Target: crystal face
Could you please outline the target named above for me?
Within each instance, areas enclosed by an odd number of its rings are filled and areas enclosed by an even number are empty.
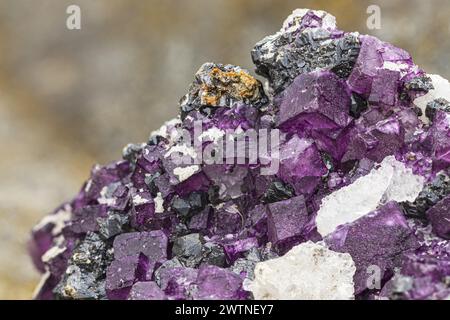
[[[287,18],[279,32],[258,42],[251,53],[258,74],[267,78],[267,87],[239,66],[211,63],[201,66],[186,94],[180,101],[180,115],[152,133],[147,143],[128,144],[123,151],[123,159],[104,166],[95,165],[89,178],[74,199],[60,206],[33,228],[28,248],[34,263],[43,276],[35,292],[36,299],[126,299],[130,300],[241,299],[450,299],[450,83],[439,76],[425,74],[413,61],[409,53],[374,37],[337,29],[335,18],[326,12],[298,8]],[[253,158],[252,136],[257,140],[257,158]],[[218,147],[232,143],[231,153]],[[276,170],[266,171],[272,164]]]

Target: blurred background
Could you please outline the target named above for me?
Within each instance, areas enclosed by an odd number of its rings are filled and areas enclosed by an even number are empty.
[[[121,150],[126,143],[146,141],[150,132],[177,114],[179,99],[185,92],[199,66],[206,61],[236,64],[253,71],[250,50],[257,41],[279,29],[285,17],[295,8],[309,8],[326,10],[336,16],[340,29],[372,34],[406,49],[428,73],[438,73],[450,79],[450,2],[446,0],[361,1],[355,0],[159,0],[0,0],[0,286],[0,299],[29,299],[39,278],[28,257],[25,246],[29,231],[36,222],[55,207],[75,195],[94,163],[106,163],[121,157]],[[81,6],[81,30],[67,30],[66,25],[66,8],[72,4]],[[368,30],[366,10],[371,3],[381,7],[381,30]]]

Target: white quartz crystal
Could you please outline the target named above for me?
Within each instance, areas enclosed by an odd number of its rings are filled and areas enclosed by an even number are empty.
[[[51,276],[51,275],[50,271],[47,270],[41,277],[40,281],[39,282],[34,290],[32,295],[33,299],[36,299],[41,291],[47,283],[47,281]]]
[[[257,263],[255,269],[255,279],[252,281],[246,280],[244,283],[244,289],[251,291],[256,299],[311,300],[346,300],[354,298],[354,284],[353,279],[356,269],[354,262],[348,253],[340,253],[329,250],[323,244],[315,244],[310,241],[293,247],[288,253],[281,257]]]
[[[438,75],[429,74],[427,75],[431,78],[434,89],[430,90],[427,94],[417,98],[414,100],[414,104],[422,110],[421,120],[426,123],[429,123],[429,119],[425,115],[426,105],[430,102],[434,100],[439,98],[443,98],[450,102],[450,85],[449,81],[442,77]]]
[[[374,168],[369,174],[358,179],[353,183],[334,192],[327,196],[323,199],[317,215],[316,220],[318,231],[323,237],[332,232],[340,225],[354,221],[372,211],[376,209],[379,205],[392,201],[402,202],[403,201],[414,201],[423,188],[424,182],[424,178],[413,174],[411,169],[405,167],[403,163],[396,160],[392,155],[384,159],[378,168]]]
[[[70,205],[65,205],[62,209],[58,210],[55,214],[48,215],[43,218],[33,229],[34,230],[38,230],[44,227],[48,224],[52,224],[53,226],[51,231],[52,235],[56,235],[60,233],[64,227],[67,221],[68,222],[71,218],[72,213]]]
[[[163,203],[164,205],[164,200],[161,193],[159,191],[154,199],[155,207],[155,213],[162,213],[164,212],[164,208]]]

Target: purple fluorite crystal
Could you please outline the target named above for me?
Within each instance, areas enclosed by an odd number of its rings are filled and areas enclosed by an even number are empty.
[[[265,93],[262,84],[246,71],[237,66],[207,63],[201,67],[187,93],[180,101],[180,116],[166,123],[144,143],[127,145],[123,151],[123,160],[104,166],[94,166],[89,179],[74,199],[43,219],[33,230],[29,248],[35,266],[45,274],[35,296],[39,299],[250,299],[253,294],[245,282],[256,279],[261,290],[275,290],[280,278],[273,269],[275,283],[263,283],[254,267],[285,254],[298,245],[297,254],[310,257],[300,248],[313,248],[324,255],[321,259],[347,266],[345,279],[353,279],[354,298],[438,299],[449,298],[450,258],[450,105],[433,86],[434,80],[417,67],[408,53],[374,37],[337,30],[334,17],[322,11],[296,10],[284,23],[280,31],[261,40],[251,52],[257,73],[267,78],[269,91]],[[351,212],[365,207],[358,199],[372,199],[358,195],[359,188],[352,188],[348,196],[358,208],[348,208],[345,199],[334,202],[346,216],[345,224],[330,222],[327,226],[339,225],[327,235],[316,228],[316,219],[326,200],[372,173],[382,182],[387,181],[386,189],[376,190],[378,204],[363,212]],[[368,270],[374,266],[379,270],[379,286],[367,286]],[[239,139],[251,139],[252,133],[258,140],[258,157],[253,159],[251,144],[239,145]],[[402,183],[424,186],[422,191],[402,194]],[[379,169],[381,162],[389,156],[399,164]],[[292,266],[304,264],[314,271],[314,261],[296,261],[292,254]],[[218,148],[231,142],[236,143],[231,152]],[[278,132],[277,142],[267,137],[266,132]],[[300,282],[295,284],[301,293],[309,290]],[[277,170],[268,174],[264,170],[275,163]],[[425,104],[416,102],[433,90]],[[306,274],[309,283],[318,275]],[[280,292],[269,296],[286,297]],[[331,265],[320,271],[334,270]],[[391,199],[408,199],[399,203]],[[309,241],[317,243],[299,247]],[[329,247],[324,251],[315,245]]]

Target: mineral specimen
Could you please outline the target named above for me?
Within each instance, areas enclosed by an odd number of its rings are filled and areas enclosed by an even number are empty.
[[[267,78],[266,86],[238,66],[210,63],[201,66],[186,94],[180,101],[180,115],[152,133],[147,143],[129,144],[123,149],[123,159],[105,166],[94,166],[90,177],[73,200],[60,206],[33,228],[29,248],[34,264],[44,275],[35,292],[36,299],[127,299],[132,300],[169,299],[450,299],[450,83],[441,77],[424,73],[407,52],[371,36],[337,30],[335,18],[326,12],[303,9],[293,11],[279,31],[257,43],[251,53],[257,73]]]
[[[332,251],[321,245],[310,242],[306,242],[294,247],[282,257],[262,262],[256,264],[255,271],[255,280],[246,283],[245,288],[253,292],[255,299],[302,299],[306,300],[319,299],[352,299],[354,296],[354,290],[353,277],[355,273],[355,265],[351,257],[348,253],[339,253]]]

